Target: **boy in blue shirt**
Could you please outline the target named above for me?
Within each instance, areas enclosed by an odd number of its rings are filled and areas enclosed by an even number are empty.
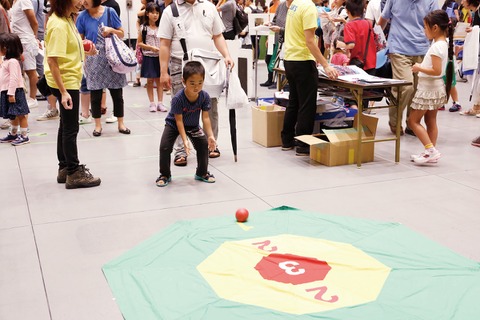
[[[187,137],[188,136],[192,142],[197,154],[197,167],[195,176],[195,180],[211,183],[215,183],[215,177],[208,172],[208,153],[216,148],[216,143],[213,133],[208,112],[210,108],[210,98],[207,92],[202,91],[205,74],[205,70],[202,64],[196,61],[191,61],[186,63],[183,69],[183,79],[184,89],[180,90],[172,99],[171,104],[171,109],[166,119],[166,124],[162,136],[160,144],[160,175],[155,182],[158,187],[166,187],[171,180],[171,172],[170,167],[171,159],[171,155],[176,138],[180,135],[183,141],[187,157],[190,153],[190,149]],[[200,114],[202,118],[203,130],[200,126],[199,122]]]

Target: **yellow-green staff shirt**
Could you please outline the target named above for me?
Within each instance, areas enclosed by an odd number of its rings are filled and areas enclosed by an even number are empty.
[[[56,82],[54,80],[47,61],[47,57],[57,57],[61,75],[65,88],[69,90],[79,90],[82,77],[82,63],[84,59],[84,52],[82,40],[78,32],[73,19],[69,18],[60,18],[54,12],[49,18],[46,28],[45,45],[45,57],[44,64],[47,83],[50,87],[58,89]]]
[[[288,9],[285,30],[285,55],[284,59],[288,61],[300,61],[315,60],[314,56],[313,56],[306,45],[306,41],[304,31],[313,28],[317,28],[317,10],[312,0],[294,0]]]

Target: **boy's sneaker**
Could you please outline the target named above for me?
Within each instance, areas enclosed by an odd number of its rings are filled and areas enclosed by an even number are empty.
[[[106,123],[114,123],[118,121],[117,116],[116,118],[113,114],[113,112],[112,112],[109,117],[106,118]]]
[[[16,140],[18,136],[18,134],[12,134],[10,131],[6,137],[0,139],[0,143],[10,143]]]
[[[84,166],[86,165],[79,165],[78,169],[72,175],[67,175],[65,187],[67,189],[86,188],[99,186],[101,182],[101,179],[95,177],[90,173],[89,169]]]
[[[449,112],[455,112],[460,111],[462,107],[460,107],[462,106],[456,103],[455,103],[449,108]]]
[[[10,143],[14,146],[18,146],[30,143],[29,137],[27,136],[25,136],[25,137],[20,134],[21,135],[18,135],[16,139]]]
[[[445,105],[443,105],[436,110],[440,111],[444,111],[445,109]]]
[[[56,108],[54,109],[48,110],[43,114],[35,119],[38,121],[54,120],[59,118],[59,112]]]
[[[435,149],[434,151],[430,152],[431,151],[426,151],[417,157],[413,159],[414,162],[420,164],[431,163],[435,163],[436,160],[440,159],[441,155],[441,153],[437,150]]]
[[[79,125],[87,124],[92,123],[92,117],[90,114],[88,117],[84,117],[84,116],[80,114],[79,117]]]
[[[0,125],[0,129],[5,130],[10,128],[11,126],[11,121],[12,120],[8,119],[1,124]]]
[[[149,111],[151,112],[155,112],[157,111],[157,107],[153,101],[151,104],[150,102]]]
[[[27,104],[29,108],[30,109],[39,107],[38,106],[38,101],[35,99],[33,99],[29,97],[28,99],[27,97]]]
[[[166,107],[164,106],[162,102],[159,102],[157,105],[157,110],[162,112],[166,112],[168,111]]]

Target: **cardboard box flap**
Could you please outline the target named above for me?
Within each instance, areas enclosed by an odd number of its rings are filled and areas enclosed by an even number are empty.
[[[266,105],[252,106],[253,109],[256,109],[260,111],[270,112],[279,111],[285,111],[285,109],[287,108],[283,107],[273,104],[269,105]]]
[[[368,115],[362,113],[361,115],[362,119],[362,127],[364,127],[364,132],[366,132],[367,136],[370,137],[374,138],[375,137],[378,123],[378,119],[379,118]],[[357,123],[358,119],[358,114],[357,114],[354,119],[354,123],[353,128],[356,128]],[[367,129],[369,130],[365,130],[365,127],[369,128]]]
[[[317,137],[310,135],[303,135],[301,136],[296,136],[295,139],[309,145],[317,145],[323,143],[329,143]]]

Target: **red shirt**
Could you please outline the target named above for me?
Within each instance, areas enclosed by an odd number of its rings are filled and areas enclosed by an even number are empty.
[[[354,43],[355,47],[350,50],[350,60],[355,58],[359,59],[363,61],[366,44],[368,36],[368,32],[370,32],[370,37],[368,45],[368,50],[366,58],[366,61],[364,61],[364,70],[374,69],[376,66],[376,47],[373,30],[370,24],[367,20],[361,19],[355,19],[346,23],[344,29],[344,42],[347,44]]]

